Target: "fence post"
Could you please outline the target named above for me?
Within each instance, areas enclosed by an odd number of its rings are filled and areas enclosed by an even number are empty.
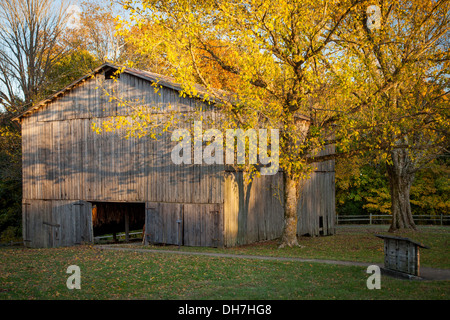
[[[441,212],[440,217],[441,227],[443,224],[443,215]]]
[[[370,216],[369,222],[370,221],[369,223],[371,226],[372,222],[372,213],[369,214]]]

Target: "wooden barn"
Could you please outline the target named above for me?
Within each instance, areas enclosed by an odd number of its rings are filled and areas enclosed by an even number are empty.
[[[166,77],[134,69],[125,69],[116,82],[112,78],[117,66],[105,64],[48,99],[37,104],[15,119],[21,124],[23,156],[23,240],[27,247],[59,247],[93,242],[94,236],[126,230],[142,230],[145,224],[146,240],[151,243],[179,244],[189,246],[233,246],[281,237],[283,226],[282,199],[273,196],[282,188],[282,172],[257,178],[248,186],[244,185],[242,172],[228,169],[224,165],[188,164],[175,165],[170,159],[170,151],[176,143],[171,141],[170,135],[164,135],[156,141],[148,137],[123,139],[118,132],[95,133],[92,129],[93,123],[116,115],[126,115],[129,109],[112,102],[98,88],[100,83],[113,88],[126,99],[140,99],[143,103],[163,106],[170,104],[181,112],[195,108],[212,108],[199,99],[179,96],[180,86]],[[335,228],[335,203],[334,160],[320,163],[304,186],[298,210],[299,220],[298,235],[333,235]],[[322,154],[335,152],[331,144]],[[154,83],[158,83],[159,91],[155,90]]]

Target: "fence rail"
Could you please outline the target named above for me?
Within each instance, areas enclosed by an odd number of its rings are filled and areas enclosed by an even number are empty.
[[[107,235],[105,236],[98,236],[94,237],[94,243],[97,242],[102,239],[106,239],[113,238],[113,235]],[[126,233],[118,233],[116,236],[118,239],[123,237],[124,239],[126,235]],[[142,231],[138,232],[130,232],[129,234],[130,236],[135,235],[139,235],[143,233]]]
[[[393,216],[389,215],[370,214],[368,215],[336,215],[336,223],[339,224],[350,222],[356,223],[358,222],[362,223],[377,224],[384,223],[389,224]],[[414,222],[421,222],[425,221],[429,223],[442,225],[446,224],[450,224],[450,216],[441,214],[439,215],[412,215]]]

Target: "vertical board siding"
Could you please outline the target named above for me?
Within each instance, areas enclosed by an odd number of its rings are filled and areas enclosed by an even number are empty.
[[[159,203],[147,202],[146,207],[145,232],[150,242],[153,243],[178,244],[178,227],[177,220],[182,219],[182,204],[166,203],[157,202]]]
[[[24,244],[29,247],[60,247],[92,242],[93,238],[91,217],[92,207],[90,203],[82,201],[50,200],[27,200],[23,202],[23,228]]]
[[[335,233],[335,183],[334,160],[330,160],[314,164],[316,168],[308,180],[302,182],[302,190],[300,196],[298,210],[298,234],[314,236],[323,235],[331,235]],[[326,155],[334,152],[334,146],[328,145],[319,155]]]
[[[284,197],[282,171],[272,176],[262,176],[254,179],[250,185],[245,186],[242,172],[227,172],[224,181],[224,240],[225,246],[232,246],[245,244],[257,241],[274,239],[281,236],[284,223],[284,211],[283,207]],[[298,235],[308,235],[313,236],[335,234],[335,217],[334,172],[314,171],[309,179],[303,182],[303,186],[298,205]],[[335,164],[327,164],[328,169]],[[319,225],[322,220],[322,226]]]
[[[269,176],[263,176],[254,179],[250,185],[245,186],[242,172],[227,172],[225,179],[224,194],[224,238],[225,246],[231,246],[244,244],[252,242],[277,238],[281,235],[283,224],[283,210],[282,203],[276,195],[282,185],[282,174],[278,174]]]
[[[32,246],[64,246],[92,240],[92,206],[88,201],[133,202],[146,202],[146,228],[151,242],[156,242],[177,244],[179,240],[186,245],[199,246],[230,246],[279,237],[283,226],[283,214],[282,199],[273,195],[282,195],[282,174],[255,179],[249,187],[244,186],[242,172],[225,172],[223,165],[174,164],[171,159],[171,151],[178,142],[171,141],[171,132],[165,132],[155,140],[148,137],[123,139],[124,131],[95,133],[92,129],[93,125],[117,115],[129,116],[130,108],[119,104],[105,95],[105,91],[113,92],[116,97],[134,102],[135,106],[145,105],[156,107],[149,111],[157,120],[169,105],[174,111],[183,112],[201,110],[200,114],[204,119],[221,117],[209,105],[199,100],[180,96],[178,92],[168,87],[153,87],[150,82],[128,74],[121,74],[119,81],[107,80],[101,75],[87,79],[22,120],[23,184],[23,213],[24,239]],[[305,183],[299,206],[299,234],[334,234],[334,160],[318,164],[310,180]],[[182,240],[178,239],[177,219],[182,221]],[[320,155],[334,152],[334,146],[329,145]],[[203,130],[208,127],[205,120]],[[193,123],[185,123],[186,128]],[[318,225],[322,216],[322,226]]]
[[[416,276],[420,276],[419,245],[410,241],[406,238],[402,239],[394,239],[384,238],[384,250],[385,254],[384,261],[384,268]]]
[[[159,243],[190,246],[202,246],[221,247],[224,245],[223,224],[223,206],[220,204],[186,204],[176,203],[146,202],[146,208],[145,231],[147,241],[151,243]]]
[[[154,140],[148,137],[123,139],[123,131],[95,133],[92,129],[93,124],[116,114],[126,115],[130,109],[110,102],[101,89],[115,90],[120,98],[132,100],[139,100],[147,104],[170,104],[180,109],[186,109],[190,99],[180,97],[174,90],[162,87],[157,94],[154,89],[147,81],[125,74],[115,83],[111,80],[102,81],[100,76],[86,81],[61,97],[51,102],[40,111],[24,119],[22,124],[24,136],[24,199],[72,200],[135,201],[183,202],[194,203],[219,203],[223,201],[221,185],[223,177],[222,166],[178,165],[173,164],[170,155],[177,142],[171,142],[171,133],[166,133]]]

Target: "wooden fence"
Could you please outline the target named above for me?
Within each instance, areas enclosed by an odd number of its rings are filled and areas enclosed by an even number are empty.
[[[98,236],[94,237],[94,243],[98,243],[103,239],[109,239],[109,240],[113,239],[113,235],[105,235],[101,236]],[[142,237],[143,232],[141,231],[137,231],[139,232],[131,232],[130,231],[129,236],[136,236],[134,239],[141,237]],[[126,239],[126,233],[117,233],[116,236],[118,240],[122,239]]]
[[[388,224],[391,222],[392,216],[390,215],[370,214],[366,215],[339,215],[339,213],[336,217],[336,224],[354,223],[355,224]],[[450,216],[441,214],[439,215],[413,215],[413,219],[415,223],[422,224],[425,222],[425,224],[435,224],[446,225],[450,224]]]

